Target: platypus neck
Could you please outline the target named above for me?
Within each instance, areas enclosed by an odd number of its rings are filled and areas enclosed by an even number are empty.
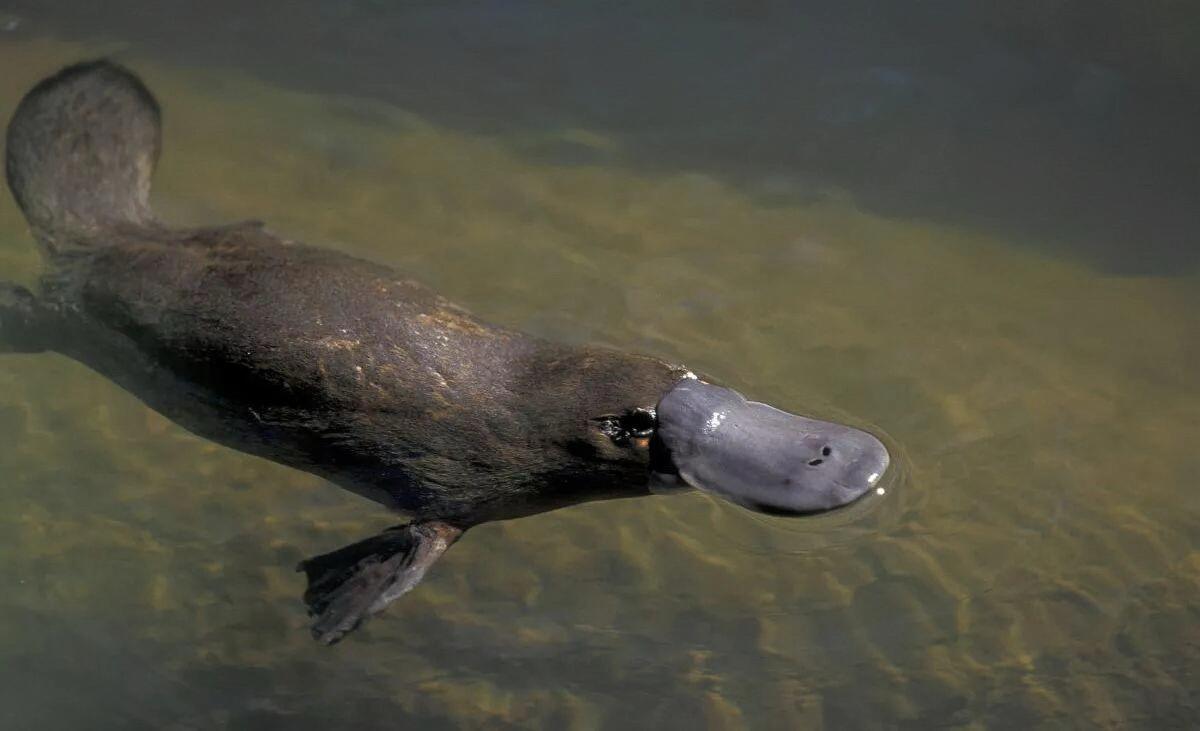
[[[635,408],[653,408],[661,396],[689,372],[685,367],[669,364],[657,359],[598,347],[578,348],[554,347],[536,353],[522,371],[521,392],[529,395],[537,411],[567,419],[590,419]]]

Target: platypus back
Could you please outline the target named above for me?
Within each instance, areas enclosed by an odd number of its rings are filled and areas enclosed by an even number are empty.
[[[6,173],[9,186],[39,241],[51,253],[96,241],[96,232],[124,223],[143,224],[153,219],[148,202],[151,177],[159,154],[161,142],[160,111],[155,99],[136,76],[109,62],[101,60],[72,65],[38,84],[21,101],[8,128],[6,144]]]

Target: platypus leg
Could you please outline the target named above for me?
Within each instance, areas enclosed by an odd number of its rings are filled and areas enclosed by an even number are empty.
[[[0,282],[0,353],[35,353],[45,350],[44,342],[47,338],[46,325],[43,308],[35,296],[25,288],[9,282]]]
[[[316,618],[312,627],[313,638],[327,645],[334,644],[361,625],[367,618],[381,611],[420,582],[428,568],[461,536],[463,530],[442,521],[412,523],[389,529],[379,534],[329,553],[302,561],[296,570],[306,572],[309,584],[304,596],[310,615]]]

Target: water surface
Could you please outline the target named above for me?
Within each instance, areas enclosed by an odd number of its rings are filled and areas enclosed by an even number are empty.
[[[165,107],[167,136],[154,199],[163,216],[182,224],[262,217],[278,232],[403,268],[490,320],[572,342],[600,342],[680,361],[783,408],[874,427],[890,437],[898,463],[885,498],[849,516],[807,522],[764,518],[695,494],[589,505],[474,530],[439,562],[421,587],[332,651],[309,640],[294,564],[392,524],[375,506],[309,476],[213,445],[174,426],[104,379],[57,355],[0,358],[0,577],[0,723],[7,728],[540,728],[1171,727],[1195,723],[1200,662],[1200,455],[1200,283],[1180,242],[1113,240],[1096,249],[1052,237],[1013,210],[987,226],[974,211],[894,210],[842,179],[787,160],[785,174],[758,161],[746,175],[706,158],[689,166],[665,153],[639,166],[629,110],[618,126],[584,118],[469,125],[436,108],[300,78],[285,82],[260,67],[198,65],[145,44],[59,37],[26,25],[0,42],[0,113],[5,119],[28,86],[65,63],[110,51],[142,73]],[[14,203],[0,199],[0,273],[29,283],[38,275],[38,257]],[[850,115],[874,94],[871,78],[840,85]],[[891,122],[888,135],[922,129],[920,116]],[[1131,210],[1134,218],[1181,210],[1170,203]]]

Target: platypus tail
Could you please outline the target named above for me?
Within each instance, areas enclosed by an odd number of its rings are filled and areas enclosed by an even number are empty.
[[[52,254],[67,248],[87,246],[97,240],[96,234],[114,225],[148,223],[152,218],[148,200],[151,178],[161,147],[160,110],[155,98],[134,74],[110,61],[100,60],[70,66],[37,84],[20,103],[8,127],[6,145],[6,177],[13,194],[39,241]]]

